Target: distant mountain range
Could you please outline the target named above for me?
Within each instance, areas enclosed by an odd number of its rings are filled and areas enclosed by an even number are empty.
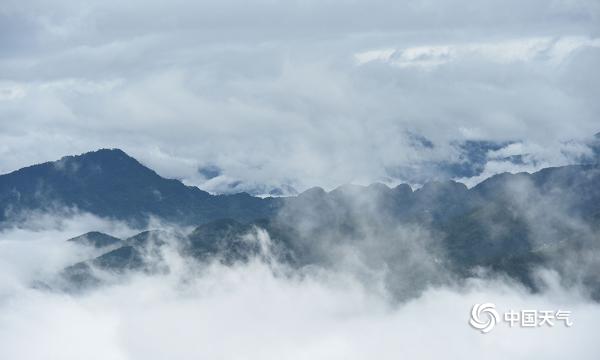
[[[374,264],[385,264],[391,272],[412,269],[412,288],[434,280],[424,275],[431,267],[442,266],[458,277],[470,276],[478,267],[502,272],[535,289],[535,283],[531,269],[541,265],[569,275],[572,281],[588,285],[595,297],[600,298],[600,260],[588,254],[600,254],[600,167],[596,165],[576,165],[544,169],[533,174],[498,174],[469,189],[463,184],[451,181],[427,183],[415,191],[405,184],[390,188],[380,183],[367,186],[344,185],[328,193],[320,188],[312,188],[294,197],[280,198],[257,198],[244,193],[232,195],[213,195],[175,180],[165,179],[120,150],[103,150],[76,156],[68,156],[56,161],[27,167],[0,177],[0,225],[14,224],[32,211],[64,211],[70,209],[128,222],[134,226],[145,227],[152,216],[172,223],[197,226],[191,234],[144,232],[128,239],[119,239],[106,234],[92,232],[70,240],[74,243],[105,250],[97,257],[74,265],[66,270],[66,277],[77,283],[95,283],[89,269],[98,268],[119,272],[134,269],[149,269],[144,256],[150,244],[160,247],[164,238],[176,239],[185,254],[198,258],[217,256],[229,262],[240,260],[258,252],[256,246],[239,239],[257,227],[267,230],[283,260],[296,266],[331,263],[342,245],[356,245]],[[430,257],[418,258],[414,253],[414,243],[425,246]],[[400,292],[405,291],[400,280],[390,284]],[[578,273],[569,272],[573,261],[578,262]]]

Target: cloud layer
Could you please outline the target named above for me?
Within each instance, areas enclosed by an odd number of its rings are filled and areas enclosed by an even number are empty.
[[[594,70],[599,60],[599,7],[596,1],[479,1],[418,1],[398,3],[387,1],[257,1],[250,4],[233,0],[188,4],[180,1],[122,2],[106,1],[56,2],[51,6],[39,1],[6,1],[0,10],[2,44],[0,62],[0,171],[5,172],[36,162],[45,161],[102,147],[120,147],[161,173],[215,192],[249,191],[258,192],[286,184],[299,190],[316,185],[331,188],[343,183],[398,182],[465,175],[440,171],[439,163],[460,163],[465,158],[460,145],[466,141],[518,142],[524,163],[491,158],[479,176],[575,162],[590,151],[583,142],[598,131],[599,108],[595,98],[600,82]],[[219,176],[209,178],[200,170],[207,167],[219,168]]]
[[[365,282],[351,272],[320,268],[307,268],[298,273],[279,263],[258,259],[228,267],[215,262],[198,264],[174,255],[164,257],[171,271],[166,274],[145,275],[136,273],[113,284],[79,295],[32,288],[28,285],[42,274],[51,274],[78,256],[64,239],[84,226],[123,231],[122,226],[91,218],[79,218],[77,222],[63,223],[61,230],[51,226],[45,230],[9,230],[2,233],[0,260],[3,274],[22,274],[19,278],[0,277],[0,357],[5,358],[34,359],[163,359],[167,357],[194,359],[198,357],[237,359],[362,359],[375,357],[383,359],[403,357],[434,359],[444,357],[472,359],[562,359],[569,356],[579,359],[594,359],[599,350],[594,330],[600,317],[600,306],[589,301],[575,289],[563,289],[554,273],[542,273],[547,289],[535,295],[503,278],[470,281],[461,285],[431,287],[417,297],[400,303],[391,299],[376,280]],[[532,329],[512,328],[502,323],[486,336],[471,328],[467,322],[472,304],[494,301],[500,311],[515,309],[563,309],[572,311],[573,326],[569,328],[559,325]],[[43,249],[45,261],[27,262],[34,254],[41,254]]]

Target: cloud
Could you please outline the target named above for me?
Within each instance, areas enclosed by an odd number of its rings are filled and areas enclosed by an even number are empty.
[[[0,303],[0,354],[3,358],[88,359],[161,359],[168,357],[191,359],[199,357],[221,358],[272,359],[278,358],[347,359],[415,357],[425,359],[447,357],[499,359],[512,358],[543,359],[573,356],[579,359],[593,359],[598,349],[594,329],[600,317],[600,307],[575,291],[561,288],[553,274],[545,274],[550,287],[543,293],[532,295],[515,284],[502,279],[474,280],[460,286],[446,286],[428,289],[418,297],[399,303],[392,301],[373,284],[364,283],[350,273],[321,269],[308,269],[302,272],[290,272],[279,265],[258,260],[227,266],[218,263],[196,264],[169,257],[171,272],[156,275],[133,275],[115,284],[82,294],[72,295],[24,287],[2,295]],[[467,322],[472,304],[494,301],[500,311],[515,309],[566,309],[572,311],[573,327],[556,326],[532,329],[512,328],[500,323],[490,334],[483,335],[468,326]],[[16,255],[2,251],[2,260]],[[1,280],[0,288],[6,291],[6,280]],[[29,255],[23,253],[15,258],[23,260]],[[38,243],[39,250],[48,245]]]
[[[3,1],[0,17],[0,172],[103,147],[120,147],[160,173],[215,192],[268,190],[285,186],[301,190],[317,185],[330,189],[342,183],[421,181],[454,176],[471,185],[497,172],[533,171],[543,167],[573,163],[590,154],[587,141],[598,129],[600,6],[597,1],[351,1],[198,1],[65,1]],[[364,233],[350,245],[338,233],[312,249],[327,261],[298,271],[260,259],[232,266],[193,263],[170,252],[165,258],[172,272],[152,275],[133,274],[98,290],[76,295],[31,288],[36,280],[48,280],[66,266],[92,255],[63,241],[92,229],[125,237],[136,232],[124,225],[80,214],[73,219],[34,214],[27,227],[0,232],[0,358],[101,359],[224,358],[486,358],[594,359],[599,351],[595,328],[600,316],[599,304],[589,301],[577,280],[596,266],[595,251],[553,261],[573,279],[542,271],[543,291],[535,295],[506,279],[492,276],[457,284],[444,276],[444,268],[434,261],[444,253],[437,252],[435,235],[422,228],[372,226],[368,221],[356,224]],[[501,308],[563,308],[573,311],[573,328],[513,329],[499,327],[484,337],[466,324],[472,304],[493,301]],[[554,223],[567,224],[577,231],[589,231],[554,203],[543,202],[541,207],[523,209],[542,246]],[[463,178],[445,165],[465,162],[468,141],[492,144],[482,150],[480,172]],[[415,280],[423,287],[400,301],[397,293],[413,290]],[[353,209],[373,206],[356,198]],[[415,268],[425,278],[405,278]],[[218,168],[207,177],[200,169]],[[376,220],[376,207],[365,212]]]
[[[40,281],[52,285],[56,275],[66,266],[88,258],[93,255],[64,241],[68,238],[94,229],[125,237],[138,232],[119,223],[79,213],[74,217],[34,214],[18,228],[5,229],[0,235],[0,330],[0,358],[93,359],[160,359],[171,356],[179,359],[208,358],[311,358],[318,359],[413,358],[560,359],[570,355],[579,359],[593,359],[599,351],[594,329],[600,317],[600,305],[590,299],[581,277],[595,274],[597,247],[585,242],[595,239],[595,233],[569,210],[569,189],[545,197],[533,190],[529,182],[519,178],[507,184],[509,208],[528,225],[536,248],[567,239],[577,242],[581,232],[586,255],[564,251],[533,274],[540,291],[534,292],[504,275],[483,270],[476,277],[457,280],[446,266],[439,236],[426,226],[399,224],[382,211],[388,197],[376,196],[382,185],[365,188],[347,186],[332,193],[344,206],[317,203],[304,193],[297,204],[287,204],[278,221],[292,221],[307,243],[294,244],[311,250],[311,260],[296,267],[278,261],[271,251],[272,234],[256,229],[243,238],[259,245],[260,252],[249,260],[224,264],[215,259],[198,262],[180,254],[175,247],[166,246],[146,258],[167,271],[114,274],[106,272],[107,284],[80,293],[67,293],[40,286]],[[486,336],[467,325],[472,304],[493,302],[501,313],[512,309],[571,310],[572,327],[511,328],[502,321]],[[509,155],[520,145],[498,150],[497,156]],[[577,237],[561,239],[562,226]],[[322,209],[330,205],[333,215]],[[169,226],[155,223],[152,228]],[[178,229],[187,234],[191,229]]]
[[[491,62],[505,63],[524,62],[530,62],[538,58],[554,65],[558,65],[573,52],[583,47],[600,47],[600,39],[589,39],[576,37],[553,38],[549,37],[541,38],[537,37],[482,43],[451,44],[413,47],[402,49],[394,49],[372,50],[355,54],[358,64],[363,64],[377,60],[401,67],[417,67],[428,68],[442,65],[452,61],[459,61],[465,58],[475,58],[482,57]]]
[[[460,144],[468,140],[519,141],[535,151],[526,169],[577,162],[579,153],[569,157],[561,153],[566,141],[582,142],[597,131],[598,104],[590,94],[596,94],[597,82],[585,74],[592,73],[598,57],[598,7],[595,1],[518,2],[408,2],[318,1],[300,2],[258,1],[249,6],[233,0],[221,2],[204,1],[193,4],[158,1],[124,4],[111,1],[57,2],[51,8],[39,1],[6,2],[1,13],[4,44],[0,58],[0,136],[1,172],[6,172],[34,163],[104,147],[120,147],[161,173],[214,192],[267,190],[290,186],[300,191],[317,184],[329,189],[343,183],[399,182],[462,176],[438,170],[461,159]],[[196,171],[207,166],[219,166],[221,175],[208,180]],[[430,141],[431,148],[414,147],[414,134]],[[412,178],[397,175],[407,168],[423,173]],[[491,162],[484,175],[504,169]]]

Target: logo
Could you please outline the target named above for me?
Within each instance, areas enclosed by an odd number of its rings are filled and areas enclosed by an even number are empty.
[[[482,333],[487,333],[493,329],[500,318],[498,313],[495,309],[495,304],[491,303],[484,303],[482,304],[475,304],[471,311],[471,317],[469,323],[473,328],[478,330]]]
[[[518,311],[512,309],[503,313],[501,318],[497,312],[495,304],[491,303],[484,303],[482,304],[475,304],[472,308],[469,322],[470,326],[484,334],[488,333],[495,327],[497,323],[503,320],[507,323],[510,328],[517,326],[522,328],[533,327],[554,327],[555,322],[562,322],[565,327],[571,327],[573,324],[570,317],[572,311],[562,310],[535,310],[525,309]]]

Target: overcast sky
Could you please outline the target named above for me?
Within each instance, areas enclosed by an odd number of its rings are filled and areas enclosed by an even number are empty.
[[[316,185],[331,188],[343,183],[398,182],[426,178],[453,177],[438,164],[460,163],[465,141],[489,141],[504,144],[485,153],[483,169],[468,180],[460,172],[453,176],[471,184],[496,172],[528,170],[577,162],[591,151],[585,144],[600,130],[600,71],[600,2],[595,0],[411,1],[356,0],[256,1],[225,0],[217,1],[56,1],[4,0],[0,5],[0,172],[7,172],[23,166],[106,147],[119,147],[160,173],[217,193],[289,185],[299,190]],[[505,160],[514,155],[524,155],[518,162]]]

